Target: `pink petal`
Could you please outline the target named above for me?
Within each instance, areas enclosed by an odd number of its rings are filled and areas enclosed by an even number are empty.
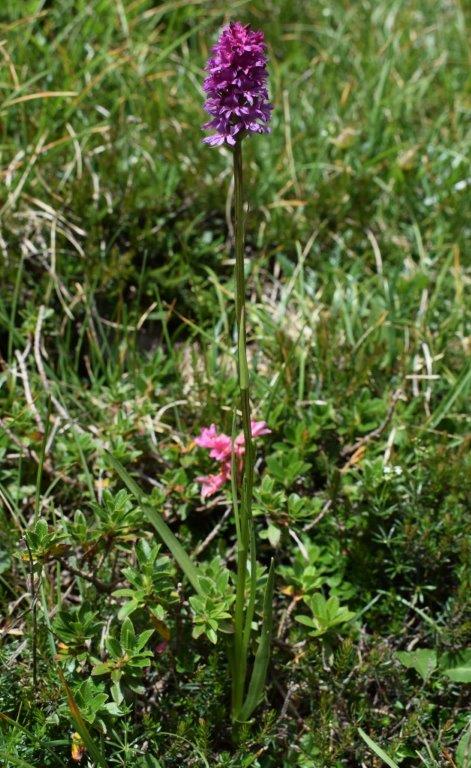
[[[210,457],[215,459],[218,461],[223,461],[229,457],[231,453],[231,441],[230,437],[224,434],[220,434],[218,438],[214,440],[212,449],[210,452]]]
[[[212,448],[214,441],[218,436],[217,430],[215,424],[211,424],[207,429],[206,427],[202,428],[200,435],[195,439],[195,443],[200,447],[207,448]]]
[[[265,421],[251,421],[251,432],[253,437],[263,436],[272,432],[268,427]]]
[[[210,449],[210,456],[218,461],[224,461],[231,453],[231,439],[223,433],[218,434],[215,424],[211,424],[210,428],[202,428],[200,435],[194,440],[197,446]]]
[[[201,476],[196,478],[198,482],[202,484],[201,494],[203,499],[215,494],[222,488],[226,481],[226,476],[225,472],[221,472],[215,475]]]

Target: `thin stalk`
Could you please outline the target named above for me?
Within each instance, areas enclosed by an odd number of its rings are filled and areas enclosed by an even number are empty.
[[[245,281],[244,266],[243,176],[242,148],[240,139],[236,145],[233,152],[234,186],[234,224],[236,264],[235,268],[236,290],[236,316],[238,340],[238,375],[245,447],[245,452],[241,496],[239,508],[239,519],[237,549],[237,579],[234,624],[234,670],[233,693],[233,719],[236,720],[241,709],[244,695],[247,666],[247,653],[249,634],[246,622],[253,610],[250,599],[248,615],[246,610],[245,597],[248,558],[250,553],[252,565],[255,559],[254,539],[251,535],[252,519],[253,453],[249,388],[249,380],[246,347]],[[253,592],[253,577],[250,584]]]
[[[36,524],[38,520],[40,511],[41,489],[42,480],[46,449],[49,435],[50,427],[51,403],[51,399],[49,396],[47,404],[47,409],[45,426],[45,430],[42,441],[41,450],[37,471],[35,495],[34,514],[34,524]]]
[[[16,277],[13,294],[8,335],[7,353],[9,392],[11,396],[14,390],[15,378],[12,374],[11,369],[13,353],[14,333],[16,315],[17,307],[21,284],[24,262],[24,257],[22,254]]]
[[[26,545],[28,550],[29,562],[30,590],[32,618],[32,671],[33,687],[35,691],[37,687],[37,600],[35,579],[33,558],[31,550],[26,540]]]

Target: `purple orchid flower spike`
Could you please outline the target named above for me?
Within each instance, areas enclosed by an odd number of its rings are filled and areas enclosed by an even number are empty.
[[[252,30],[249,25],[236,22],[224,28],[205,69],[210,73],[203,85],[207,98],[204,107],[212,119],[203,125],[203,129],[217,131],[211,135],[204,138],[203,142],[213,146],[227,145],[235,146],[237,140],[250,133],[269,133],[269,123],[272,107],[269,101],[267,88],[266,47],[263,32]]]

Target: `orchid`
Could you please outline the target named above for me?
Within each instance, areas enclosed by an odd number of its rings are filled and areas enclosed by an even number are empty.
[[[265,43],[263,33],[236,21],[225,28],[213,50],[213,56],[208,62],[206,69],[209,74],[204,83],[204,89],[208,96],[204,108],[212,118],[202,126],[206,130],[215,130],[216,132],[202,140],[211,146],[219,146],[223,144],[234,147],[239,139],[248,133],[265,133],[269,131],[269,123],[272,107],[268,100]]]
[[[198,477],[202,487],[202,497],[206,498],[218,492],[230,477],[233,491],[232,499],[237,540],[236,598],[234,612],[234,640],[230,658],[232,677],[232,716],[234,724],[247,721],[263,696],[269,655],[274,577],[273,560],[271,564],[263,601],[263,619],[259,644],[249,683],[247,679],[250,644],[256,599],[257,579],[256,541],[252,512],[255,458],[252,439],[270,433],[266,423],[253,421],[251,417],[250,379],[246,347],[247,340],[245,296],[246,290],[244,264],[245,253],[242,144],[245,137],[251,134],[268,132],[272,106],[268,99],[266,46],[263,33],[239,22],[233,22],[223,29],[206,67],[208,74],[203,87],[207,97],[204,106],[211,118],[202,129],[215,131],[202,140],[209,145],[230,147],[233,154],[234,200],[235,292],[235,315],[237,331],[237,368],[243,431],[232,442],[228,435],[218,432],[214,424],[202,431],[195,444],[210,451],[210,456],[220,463],[219,473]],[[233,476],[233,465],[237,470],[237,477]]]

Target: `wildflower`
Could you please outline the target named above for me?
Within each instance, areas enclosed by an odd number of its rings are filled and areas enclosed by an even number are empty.
[[[264,436],[271,433],[271,431],[268,427],[265,421],[251,421],[251,431],[252,437]]]
[[[198,476],[196,480],[202,484],[201,493],[203,499],[216,493],[223,487],[230,474],[230,464],[224,463],[221,467],[221,469],[219,473],[206,476]]]
[[[202,141],[212,146],[225,144],[234,146],[237,140],[248,133],[267,133],[272,107],[268,99],[266,62],[264,34],[236,21],[224,29],[206,66],[209,75],[205,80],[203,88],[207,95],[204,108],[212,118],[203,125],[203,129],[217,131]]]
[[[86,749],[85,745],[79,733],[75,731],[72,735],[71,744],[71,759],[76,762],[80,762],[85,755]]]
[[[199,437],[195,438],[195,442],[199,447],[210,448],[210,457],[222,462],[229,457],[231,453],[231,441],[230,437],[222,433],[218,435],[215,424],[211,424],[209,428],[203,428]]]
[[[232,440],[227,434],[217,432],[216,425],[212,424],[208,427],[202,428],[200,435],[195,439],[195,443],[199,446],[210,450],[210,457],[221,463],[218,473],[205,476],[200,476],[195,479],[202,484],[201,494],[203,499],[213,495],[219,491],[231,477]],[[257,437],[272,433],[265,421],[251,421],[251,429],[252,437]],[[234,453],[239,460],[239,471],[241,471],[242,457],[245,451],[245,439],[242,432],[234,439]]]

